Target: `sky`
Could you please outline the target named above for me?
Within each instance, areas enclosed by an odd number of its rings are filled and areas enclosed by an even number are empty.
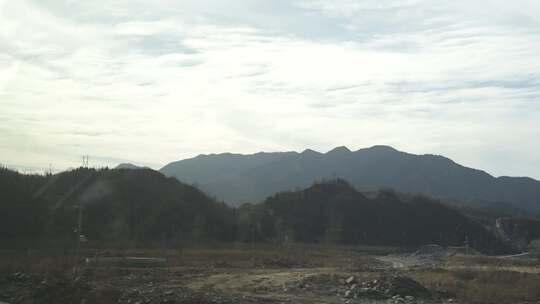
[[[90,166],[112,166],[125,161],[158,169],[169,162],[202,154],[226,152],[251,153],[262,151],[301,151],[308,148],[324,152],[343,144],[352,150],[382,144],[415,154],[441,154],[467,166],[482,169],[493,175],[530,176],[540,180],[540,1],[534,0],[453,0],[334,0],[330,1],[280,0],[147,0],[95,0],[91,1],[59,0],[0,0],[0,164],[23,171],[60,170],[81,166],[83,155],[89,155]]]

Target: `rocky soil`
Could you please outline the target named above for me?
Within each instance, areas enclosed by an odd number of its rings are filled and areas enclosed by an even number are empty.
[[[351,252],[340,256],[340,252],[327,253],[315,251],[307,255],[253,253],[242,251],[195,251],[185,252],[163,265],[142,267],[128,264],[112,265],[85,263],[75,269],[71,267],[58,271],[0,271],[0,302],[12,304],[107,304],[111,303],[126,304],[197,303],[201,304],[310,303],[349,304],[380,303],[422,303],[426,304],[445,303],[467,303],[467,293],[459,296],[459,292],[475,292],[474,297],[492,299],[489,294],[483,294],[465,287],[472,284],[495,290],[501,286],[509,289],[501,294],[513,300],[503,303],[536,303],[538,282],[537,264],[519,264],[499,270],[500,266],[488,266],[493,262],[466,258],[457,260],[458,264],[447,265],[444,256],[417,252],[413,254],[397,254],[382,256],[368,256]],[[511,283],[519,279],[522,292],[510,295]],[[479,275],[491,270],[492,276]],[[474,303],[493,303],[489,300]],[[470,265],[471,261],[480,265]]]
[[[417,282],[405,276],[389,275],[379,276],[374,279],[365,280],[356,276],[338,272],[334,269],[315,268],[305,269],[277,269],[269,270],[261,269],[245,272],[232,269],[217,269],[161,268],[157,269],[85,268],[76,275],[70,272],[52,275],[39,275],[19,272],[5,275],[0,282],[0,300],[11,304],[22,303],[53,303],[57,304],[70,303],[111,303],[134,304],[183,303],[213,303],[217,304],[240,303],[308,303],[319,300],[328,303],[428,303],[441,302],[432,297],[431,292]]]

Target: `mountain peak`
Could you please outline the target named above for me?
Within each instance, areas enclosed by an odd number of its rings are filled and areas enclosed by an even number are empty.
[[[399,151],[390,146],[384,145],[375,145],[366,149],[371,150],[385,152],[397,152]]]
[[[345,146],[339,146],[327,152],[326,154],[345,153],[350,153],[351,151]]]
[[[306,149],[300,154],[307,155],[320,155],[321,153],[317,151],[310,149]]]

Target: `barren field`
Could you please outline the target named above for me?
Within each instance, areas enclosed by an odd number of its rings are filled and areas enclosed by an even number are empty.
[[[34,252],[2,254],[0,269],[0,302],[12,303],[127,303],[131,304],[158,303],[537,303],[540,299],[540,262],[536,259],[502,259],[494,257],[456,255],[443,252],[426,252],[406,253],[392,248],[299,246],[276,248],[268,246],[231,246],[225,247],[187,248],[180,250],[124,250],[106,251],[88,250],[79,258],[67,255]]]

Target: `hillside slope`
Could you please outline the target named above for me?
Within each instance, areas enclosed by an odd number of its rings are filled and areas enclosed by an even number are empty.
[[[18,241],[32,239],[45,239],[61,241],[68,241],[73,238],[73,229],[77,227],[78,211],[77,206],[83,205],[83,232],[90,240],[110,242],[123,242],[131,244],[139,244],[155,242],[172,243],[193,240],[219,240],[226,241],[234,239],[234,226],[235,222],[233,210],[221,203],[216,202],[194,187],[184,184],[173,178],[167,178],[157,171],[143,169],[139,170],[122,169],[116,170],[97,170],[80,168],[44,178],[52,182],[42,181],[39,187],[34,187],[34,193],[19,201],[7,197],[0,202],[0,207],[4,211],[0,216],[0,240],[14,239]],[[10,181],[15,177],[21,179],[17,184],[25,184],[32,177],[11,173]],[[12,197],[19,197],[24,193],[14,189]],[[28,233],[21,233],[29,229]]]

